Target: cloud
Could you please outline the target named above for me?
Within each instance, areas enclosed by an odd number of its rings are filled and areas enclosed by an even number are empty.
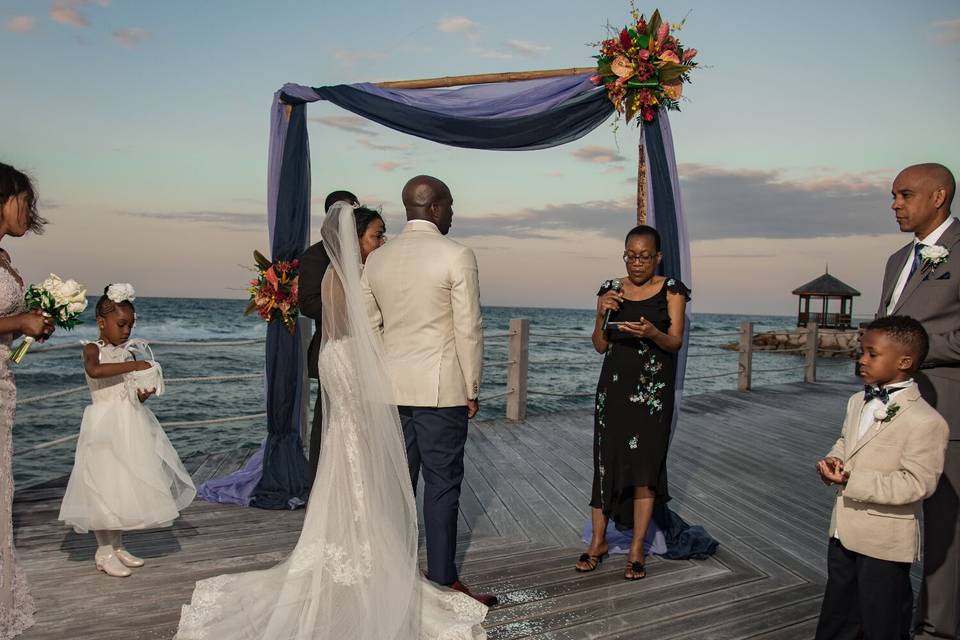
[[[627,159],[623,156],[606,147],[598,145],[587,145],[572,152],[571,155],[575,158],[587,162],[599,164],[605,164],[615,162],[623,162]]]
[[[262,213],[245,213],[226,211],[197,211],[175,212],[145,212],[121,211],[121,215],[130,216],[145,219],[159,220],[164,222],[177,221],[192,223],[202,223],[237,229],[248,229],[252,227],[263,227],[266,223],[266,215]]]
[[[59,23],[81,28],[89,26],[89,22],[84,14],[80,12],[80,7],[90,4],[94,4],[93,0],[54,0],[49,13],[51,19]],[[105,8],[109,5],[109,0],[98,0],[94,3]]]
[[[5,26],[5,30],[17,33],[27,33],[33,31],[36,26],[36,18],[33,16],[14,16],[8,20]]]
[[[392,172],[399,168],[403,168],[407,166],[404,162],[386,161],[374,162],[374,166],[378,169],[385,172]]]
[[[783,172],[776,170],[734,170],[703,165],[687,164],[680,167],[682,196],[691,240],[712,240],[742,238],[761,239],[798,239],[878,235],[898,232],[889,208],[889,176],[837,173],[832,177],[819,176],[811,179],[785,179]],[[457,236],[504,236],[518,238],[552,238],[583,234],[620,239],[635,221],[635,204],[632,197],[621,200],[614,199],[557,204],[525,209],[506,215],[457,216],[453,222]]]
[[[367,136],[375,136],[379,134],[370,128],[371,126],[370,122],[366,119],[350,115],[332,116],[312,117],[308,118],[309,121],[319,123],[346,131],[361,134]]]
[[[551,50],[551,47],[539,45],[527,41],[519,40],[509,40],[506,44],[506,48],[522,56],[533,57],[539,56],[546,52]]]
[[[873,173],[845,174],[837,172],[832,176],[788,180],[780,170],[735,170],[687,163],[679,168],[683,200],[691,236],[698,239],[735,238],[794,238],[835,237],[896,232],[889,206],[889,176],[882,177]]]
[[[123,47],[131,48],[147,40],[151,37],[151,33],[140,27],[127,27],[113,32],[113,38]]]
[[[362,146],[372,150],[385,151],[408,151],[414,148],[412,144],[398,144],[394,145],[390,144],[381,144],[373,142],[368,139],[357,139],[356,142]]]
[[[934,21],[931,25],[936,31],[934,40],[937,44],[945,46],[960,44],[960,18],[953,18]]]
[[[437,24],[437,28],[442,32],[449,33],[464,33],[470,36],[476,36],[478,29],[477,23],[466,17],[460,16],[442,18]]]

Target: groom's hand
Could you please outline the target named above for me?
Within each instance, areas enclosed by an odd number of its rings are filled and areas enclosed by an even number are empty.
[[[479,411],[479,399],[467,400],[467,413],[468,419],[472,419]]]

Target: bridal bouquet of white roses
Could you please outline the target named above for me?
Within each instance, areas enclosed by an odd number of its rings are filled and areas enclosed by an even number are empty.
[[[65,281],[53,273],[48,278],[38,285],[30,285],[24,296],[26,305],[29,310],[38,310],[51,318],[56,326],[65,329],[72,329],[81,322],[79,316],[87,307],[86,289],[72,278]],[[11,355],[10,360],[19,364],[34,341],[32,337],[27,336]]]

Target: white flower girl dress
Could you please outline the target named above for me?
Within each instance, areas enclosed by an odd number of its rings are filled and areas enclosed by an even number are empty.
[[[158,364],[154,361],[151,369],[126,375],[97,379],[87,378],[93,402],[84,410],[73,468],[61,507],[59,518],[79,533],[102,530],[128,531],[169,526],[179,515],[179,511],[191,503],[196,494],[194,484],[155,416],[137,397],[137,388],[162,390],[162,375]],[[133,352],[146,348],[144,341],[135,340],[116,346],[97,340],[101,363],[119,363],[134,360]]]

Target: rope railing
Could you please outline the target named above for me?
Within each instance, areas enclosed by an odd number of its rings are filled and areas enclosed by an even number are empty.
[[[689,377],[684,378],[685,382],[711,379],[730,376],[734,376],[738,375],[738,371],[730,371],[717,374],[707,375],[703,376]]]
[[[264,372],[252,374],[242,374],[169,378],[164,379],[165,384],[173,384],[191,382],[205,382],[235,380],[257,378],[264,377]],[[18,400],[18,405],[28,404],[81,392],[89,390],[87,386],[80,386],[60,391],[37,395]]]
[[[162,428],[177,428],[206,426],[214,424],[224,424],[265,418],[267,413],[258,413],[248,415],[210,419],[183,421],[162,422]],[[49,448],[75,440],[79,437],[79,433],[76,433],[46,442],[19,449],[13,455],[20,455],[40,450]]]
[[[152,341],[149,343],[151,347],[224,347],[245,346],[264,343],[266,339],[259,339],[220,341]],[[77,349],[83,346],[83,342],[76,342],[42,347],[31,350],[31,355],[39,354],[70,349]]]

